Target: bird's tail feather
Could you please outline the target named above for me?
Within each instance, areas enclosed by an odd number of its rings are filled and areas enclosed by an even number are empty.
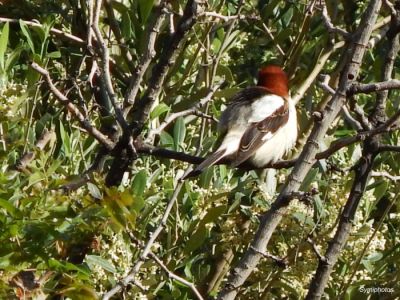
[[[224,157],[226,153],[226,149],[220,149],[211,154],[201,163],[192,171],[182,177],[182,181],[188,178],[198,176],[205,169],[215,164],[220,161]]]

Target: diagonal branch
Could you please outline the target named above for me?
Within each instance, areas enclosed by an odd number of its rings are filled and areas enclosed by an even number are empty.
[[[363,16],[359,26],[352,39],[349,43],[350,49],[343,55],[348,55],[346,63],[340,77],[339,86],[335,94],[326,106],[323,112],[323,121],[316,122],[305,146],[291,174],[277,199],[271,206],[270,210],[262,216],[261,222],[250,248],[246,252],[238,264],[233,270],[224,288],[220,293],[218,299],[234,299],[240,288],[257,265],[261,256],[255,249],[260,252],[264,252],[272,234],[278,225],[284,214],[287,208],[288,202],[284,199],[293,192],[297,191],[306,175],[313,165],[315,161],[315,155],[319,148],[319,143],[336,117],[346,101],[346,93],[348,85],[352,83],[357,77],[359,70],[366,48],[380,9],[381,4],[381,0],[371,0]]]
[[[148,34],[145,42],[147,46],[145,52],[141,55],[140,60],[135,72],[130,80],[130,84],[125,96],[124,103],[124,107],[123,111],[125,116],[128,114],[133,105],[139,90],[143,77],[155,55],[156,55],[155,46],[156,39],[163,24],[165,19],[165,8],[163,3],[162,5],[160,0],[157,0],[154,4],[155,7],[151,22],[148,24],[147,29]]]
[[[164,121],[158,128],[151,130],[147,137],[146,142],[152,141],[155,136],[158,135],[168,126],[174,121],[178,118],[181,117],[198,113],[198,109],[202,108],[205,105],[210,101],[211,101],[213,96],[218,89],[220,88],[223,83],[224,82],[222,82],[215,84],[209,91],[205,97],[204,97],[197,103],[192,107],[186,110],[181,111],[179,112],[173,113],[167,117]]]
[[[116,96],[113,88],[111,76],[109,67],[110,61],[110,57],[108,48],[104,39],[103,38],[98,25],[101,8],[102,0],[96,0],[95,10],[92,27],[101,50],[102,58],[101,60],[102,78],[104,80],[107,93],[114,108],[115,113],[117,121],[124,131],[129,127],[122,113],[122,111],[117,102]]]
[[[50,77],[49,72],[45,69],[39,66],[37,63],[33,62],[31,65],[31,67],[43,76],[49,87],[51,91],[56,97],[68,110],[80,123],[83,128],[92,136],[103,145],[110,151],[114,148],[114,143],[110,141],[110,139],[102,133],[95,127],[91,123],[69,99],[62,93],[56,87],[52,81]]]
[[[81,44],[83,45],[87,43],[82,39],[74,35],[67,33],[55,28],[51,28],[50,31],[53,35],[56,35],[74,42],[75,43]],[[19,23],[20,21],[21,20],[2,17],[0,17],[0,23],[8,22],[11,23]],[[43,27],[43,25],[37,22],[24,20],[23,22],[32,27]]]
[[[170,68],[174,64],[179,52],[180,47],[185,37],[186,33],[194,26],[197,17],[200,12],[200,5],[204,0],[189,0],[186,5],[183,15],[179,22],[175,31],[170,38],[168,45],[165,46],[160,56],[160,59],[157,65],[153,68],[147,91],[141,99],[135,103],[134,112],[132,118],[135,123],[134,137],[137,137],[141,132],[145,122],[148,118],[151,108],[161,92],[164,81]]]
[[[383,91],[385,90],[400,89],[400,80],[395,79],[391,79],[391,80],[367,84],[356,83],[350,86],[348,90],[348,95],[353,95],[359,93],[367,93]]]
[[[103,300],[107,300],[109,299],[121,291],[131,283],[135,278],[141,267],[145,261],[151,251],[151,248],[161,232],[162,232],[165,226],[172,208],[175,203],[184,183],[185,182],[178,182],[175,188],[174,192],[169,201],[165,209],[164,213],[160,222],[156,229],[152,232],[149,239],[142,250],[140,255],[139,260],[137,260],[130,273],[109,291],[103,295]]]

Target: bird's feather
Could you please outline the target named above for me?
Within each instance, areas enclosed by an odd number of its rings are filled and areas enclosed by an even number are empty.
[[[281,128],[288,122],[289,116],[289,110],[287,101],[284,101],[282,106],[275,110],[272,114],[268,116],[264,119],[258,122],[253,122],[248,126],[243,135],[240,141],[239,148],[236,157],[233,161],[231,165],[235,167],[239,165],[245,161],[250,157],[267,141]]]

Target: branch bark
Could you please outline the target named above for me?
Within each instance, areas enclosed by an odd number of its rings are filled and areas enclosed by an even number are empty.
[[[302,181],[315,162],[315,155],[319,147],[319,142],[322,138],[346,101],[346,92],[348,87],[357,77],[364,54],[381,6],[381,0],[371,0],[359,26],[350,43],[347,62],[342,72],[337,91],[325,108],[323,112],[323,122],[316,122],[308,140],[294,168],[277,200],[272,204],[270,210],[262,216],[261,222],[254,239],[251,245],[242,258],[237,266],[233,270],[225,286],[218,296],[218,299],[234,299],[240,288],[259,262],[261,255],[257,252],[264,252],[272,234],[282,218],[288,204],[285,198],[293,192],[297,191]]]
[[[43,76],[49,87],[51,91],[56,97],[80,123],[83,128],[98,141],[103,145],[110,151],[114,148],[114,143],[110,141],[108,137],[106,136],[90,123],[89,121],[71,101],[60,91],[56,87],[52,81],[50,77],[49,72],[45,69],[41,67],[36,63],[32,63],[31,67]]]
[[[381,141],[381,136],[377,135],[367,139],[363,144],[363,154],[361,158],[358,162],[355,169],[355,176],[350,194],[340,218],[337,230],[334,237],[330,241],[323,260],[319,261],[317,270],[310,284],[310,287],[306,299],[308,300],[321,298],[323,294],[333,268],[350,234],[357,209],[371,175],[375,157],[379,152],[379,145]],[[388,32],[389,42],[389,46],[386,54],[382,72],[382,79],[389,82],[392,75],[393,67],[395,58],[400,48],[397,34],[393,36],[389,35],[390,28]],[[376,106],[370,116],[371,123],[375,130],[387,117],[385,111],[386,103],[388,92],[380,92],[377,96]],[[396,26],[397,33],[400,29]],[[389,120],[393,121],[393,115]],[[395,15],[391,17],[399,18]],[[392,25],[397,22],[392,22]]]

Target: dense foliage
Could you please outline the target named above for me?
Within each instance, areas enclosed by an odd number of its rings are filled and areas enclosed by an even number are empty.
[[[118,184],[109,184],[110,170],[115,158],[126,154],[109,152],[77,120],[75,114],[54,95],[44,77],[31,67],[33,61],[48,71],[55,87],[73,103],[91,124],[115,143],[120,137],[112,101],[103,72],[104,52],[98,37],[89,27],[91,1],[14,0],[0,2],[0,165],[0,299],[62,297],[73,299],[96,299],[115,286],[141,257],[142,249],[159,226],[168,202],[176,191],[180,178],[189,165],[184,159],[173,160],[161,154],[142,153],[124,170]],[[306,86],[297,106],[300,134],[296,150],[287,157],[299,154],[314,123],[313,112],[322,108],[331,95],[318,84],[322,78],[304,82],[319,73],[331,75],[329,83],[334,89],[344,62],[343,57],[347,49],[344,36],[328,30],[321,14],[320,1],[266,1],[212,0],[203,2],[192,27],[184,33],[172,65],[168,64],[164,81],[140,133],[140,140],[163,149],[201,156],[210,152],[217,139],[216,121],[231,96],[242,88],[254,84],[258,67],[270,63],[282,65],[290,76],[291,92],[294,97]],[[261,215],[269,209],[290,173],[290,168],[244,171],[219,165],[182,184],[162,232],[150,249],[170,271],[194,284],[203,296],[217,295],[231,266],[236,264],[254,237]],[[294,199],[268,246],[269,258],[264,258],[239,292],[240,299],[298,299],[305,296],[319,261],[335,232],[343,206],[347,200],[354,180],[354,167],[362,156],[363,143],[355,142],[316,163],[301,184],[300,191],[309,192],[307,199]],[[399,185],[400,160],[398,150],[378,153],[354,221],[351,234],[335,266],[325,292],[332,300],[344,295],[349,299],[365,296],[364,289],[370,287],[391,288],[390,298],[400,293]],[[188,0],[168,0],[160,11],[156,4],[160,1],[136,0],[104,1],[98,25],[110,53],[110,71],[117,104],[125,103],[131,80],[148,54],[152,29],[157,19],[163,18],[136,99],[144,99],[171,44]],[[142,264],[133,284],[123,292],[128,299],[196,299],[189,286],[170,276],[150,255]],[[381,10],[371,44],[361,66],[359,81],[365,83],[380,81],[389,39],[386,34],[390,18],[390,9],[385,6]],[[374,93],[356,95],[349,100],[350,116],[337,118],[319,145],[323,151],[335,140],[356,135],[358,130],[350,120],[361,120],[374,113],[376,98]],[[351,33],[356,27],[369,1],[340,1],[326,0],[331,22]],[[157,128],[173,114],[193,107],[217,86],[211,100],[191,114],[181,115],[158,133]],[[399,110],[399,91],[391,90],[384,110],[389,117]],[[399,146],[399,131],[393,130],[381,136],[381,144]],[[393,79],[400,75],[399,60],[394,61]],[[136,121],[136,106],[127,115],[128,122]],[[37,142],[42,138],[46,140],[43,145]],[[59,29],[69,36],[51,29]]]

